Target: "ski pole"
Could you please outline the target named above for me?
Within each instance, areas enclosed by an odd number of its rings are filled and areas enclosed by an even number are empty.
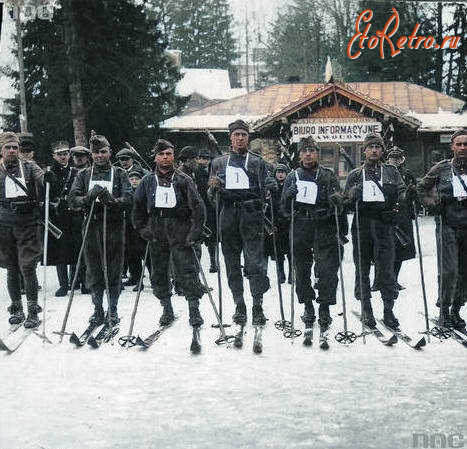
[[[426,294],[424,274],[422,254],[421,247],[419,227],[416,206],[415,202],[412,202],[414,217],[416,233],[417,243],[417,247],[419,262],[420,274],[421,280],[422,294],[424,309],[425,319],[426,333],[427,337],[429,343],[430,341],[430,330],[428,314],[428,310]]]
[[[139,279],[137,289],[137,293],[131,317],[130,327],[127,336],[121,336],[118,341],[121,346],[129,348],[135,346],[137,337],[132,334],[133,332],[134,324],[139,302],[140,296],[142,289],[144,275],[149,249],[149,242],[147,242],[145,253],[143,261],[143,267],[142,272]]]
[[[295,279],[295,271],[294,248],[294,204],[295,202],[293,198],[291,201],[291,220],[289,234],[290,250],[290,254],[292,263],[291,274],[291,312],[290,327],[285,329],[283,333],[284,337],[289,338],[294,338],[300,336],[302,332],[299,330],[294,329],[294,301]]]
[[[340,239],[340,229],[338,209],[335,205],[334,210],[336,228],[337,240],[338,251],[339,265],[339,278],[341,290],[342,303],[343,307],[343,311],[344,331],[336,333],[335,339],[340,343],[344,344],[348,343],[352,343],[356,340],[357,336],[354,332],[348,331],[347,320],[346,303],[343,272],[342,269],[342,263],[343,257]]]
[[[271,215],[271,219],[273,230],[272,236],[273,244],[273,248],[275,260],[276,273],[276,277],[278,289],[281,320],[275,322],[275,328],[282,331],[286,328],[290,327],[291,323],[285,320],[283,305],[283,301],[281,284],[279,278],[278,254],[277,247],[276,233],[274,212],[273,205],[272,196],[270,196],[269,201],[270,201]]]
[[[109,332],[111,338],[111,342],[113,345],[113,326],[111,318],[111,306],[110,289],[108,275],[107,247],[107,206],[105,203],[103,206],[103,228],[102,237],[103,241],[102,248],[102,257],[104,280],[108,306],[107,317]]]
[[[216,191],[215,207],[216,221],[216,253],[215,253],[217,268],[217,274],[218,294],[219,314],[221,324],[223,318],[222,296],[222,283],[221,279],[220,256],[220,234],[219,199],[219,191]],[[230,327],[230,324],[226,324],[222,323],[223,327]],[[219,325],[214,323],[211,327],[217,328]]]
[[[45,342],[52,343],[46,335],[46,329],[45,325],[46,319],[47,293],[47,271],[48,249],[48,245],[49,225],[50,221],[49,217],[50,197],[50,183],[46,181],[45,202],[45,213],[44,220],[45,224],[44,228],[43,249],[43,309],[42,332],[41,339]]]
[[[213,308],[216,318],[218,322],[218,326],[221,334],[221,336],[214,342],[219,345],[223,343],[228,343],[232,342],[236,337],[232,335],[227,336],[219,313],[215,303],[212,297],[212,295],[206,279],[205,274],[200,261],[197,255],[194,247],[192,248],[194,256],[196,261],[206,290],[211,304]]]
[[[53,333],[60,335],[60,338],[59,342],[62,343],[65,332],[66,326],[69,316],[74,296],[74,291],[77,280],[79,273],[82,260],[82,256],[84,251],[84,248],[87,237],[91,219],[94,210],[95,202],[93,201],[91,205],[85,226],[82,242],[78,255],[75,271],[71,286],[71,289],[65,314],[63,321],[61,330]]]
[[[137,151],[129,142],[125,142],[125,143],[129,149],[137,155],[141,162],[142,161],[150,172],[152,169],[146,161]]]
[[[363,283],[362,274],[361,251],[361,247],[360,224],[360,217],[359,212],[360,200],[357,200],[356,203],[355,216],[356,224],[357,242],[358,264],[359,287],[361,314],[362,335],[363,343],[366,344],[366,333],[364,323],[364,318],[363,295]]]

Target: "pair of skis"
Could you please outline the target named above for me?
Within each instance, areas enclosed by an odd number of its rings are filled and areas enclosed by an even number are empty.
[[[253,325],[254,329],[253,350],[254,353],[258,354],[262,353],[263,348],[262,341],[262,334],[264,326],[262,325]],[[243,342],[245,331],[245,325],[238,325],[238,329],[235,335],[234,340],[234,347],[241,349],[243,346]]]
[[[430,331],[430,334],[440,339],[440,340],[444,340],[450,338],[465,347],[467,347],[467,332],[464,328],[463,332],[462,330],[455,329],[451,327],[446,327],[439,324],[439,321],[434,318],[429,318],[429,321],[435,325]]]
[[[95,349],[99,348],[102,344],[102,343],[106,343],[112,340],[114,336],[118,334],[119,330],[119,326],[118,325],[110,327],[106,324],[98,324],[100,325],[91,324],[86,328],[82,334],[78,336],[77,334],[73,332],[70,337],[70,343],[74,344],[77,347],[83,347],[86,343]]]
[[[34,334],[50,343],[52,342],[37,331],[42,321],[34,328],[24,328],[24,322],[17,324],[12,324],[9,329],[7,336],[4,338],[0,338],[0,350],[6,351],[7,353],[11,354],[17,350],[26,340],[30,335]]]

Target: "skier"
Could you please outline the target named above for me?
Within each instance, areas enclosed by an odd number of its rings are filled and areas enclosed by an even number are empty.
[[[159,322],[161,326],[170,325],[174,319],[171,297],[172,293],[169,272],[169,265],[172,257],[175,280],[180,284],[189,306],[189,324],[196,329],[204,323],[199,310],[199,300],[203,295],[204,291],[198,277],[198,269],[193,248],[200,239],[205,218],[204,206],[192,179],[174,167],[174,146],[168,141],[160,138],[155,145],[153,153],[156,172],[147,174],[142,180],[135,192],[132,214],[133,226],[145,240],[150,242],[149,250],[151,259],[151,282],[154,294],[159,299],[163,309]]]
[[[459,314],[461,308],[465,303],[467,295],[467,136],[467,129],[461,129],[452,134],[450,146],[453,152],[453,158],[440,161],[432,167],[423,179],[417,184],[417,190],[420,201],[431,213],[435,214],[438,257],[439,297],[440,311],[439,322],[441,326],[465,329],[465,322]]]
[[[253,298],[252,321],[253,325],[263,325],[267,322],[263,310],[263,295],[270,287],[264,268],[264,226],[263,205],[267,190],[277,189],[277,181],[272,177],[268,177],[265,163],[260,156],[248,151],[249,137],[249,125],[240,119],[229,124],[229,132],[231,147],[229,154],[218,157],[212,161],[208,193],[212,202],[220,200],[220,222],[219,229],[229,286],[236,308],[233,320],[236,324],[244,325],[247,319],[246,306],[243,294],[243,279],[240,262],[240,257],[243,250],[244,262],[244,274],[249,280],[251,294]]]
[[[288,174],[283,189],[281,203],[282,214],[290,218],[291,213],[291,202],[293,201],[294,224],[292,237],[294,258],[293,262],[296,275],[296,290],[299,303],[304,304],[304,314],[302,318],[306,328],[311,328],[315,320],[314,298],[319,305],[319,324],[322,329],[327,329],[332,321],[330,314],[329,306],[336,304],[336,292],[338,281],[337,273],[339,265],[339,257],[334,205],[336,201],[342,204],[339,182],[332,170],[319,164],[319,149],[312,137],[301,138],[298,146],[300,167]],[[320,274],[317,299],[311,281],[311,273],[313,262]]]
[[[379,284],[384,306],[384,323],[391,328],[397,328],[399,323],[393,312],[394,302],[398,295],[394,279],[394,226],[397,222],[398,205],[405,197],[406,186],[397,168],[382,162],[384,143],[382,137],[378,134],[368,134],[364,140],[364,148],[365,160],[362,166],[354,169],[349,174],[346,182],[345,191],[349,208],[354,210],[358,207],[359,220],[357,221],[355,213],[352,225],[353,256],[355,267],[355,297],[362,302],[363,310],[363,320],[368,327],[376,327],[371,304],[371,296],[369,275],[371,261],[374,260],[377,277],[374,281]],[[360,253],[358,249],[358,238],[360,242]]]
[[[91,167],[81,170],[76,177],[69,194],[69,203],[72,208],[82,208],[85,212],[85,222],[90,219],[89,229],[84,248],[84,257],[86,268],[86,283],[91,293],[94,312],[89,321],[93,324],[98,325],[104,323],[103,295],[107,280],[110,308],[107,312],[107,319],[113,327],[119,322],[117,309],[121,286],[125,239],[125,227],[124,212],[131,209],[132,191],[127,174],[122,168],[112,166],[110,162],[111,151],[110,144],[105,136],[94,134],[90,139],[90,147],[93,163]],[[103,240],[104,234],[103,226],[105,207],[107,211],[106,218],[106,241]],[[89,217],[90,208],[94,202],[94,213]],[[106,251],[106,260],[104,261],[104,247]],[[107,270],[102,269],[107,266]]]
[[[48,242],[47,261],[48,265],[55,265],[59,283],[59,288],[55,293],[56,298],[66,296],[70,287],[70,278],[73,279],[75,267],[79,250],[80,244],[73,236],[73,223],[70,219],[70,214],[69,205],[67,200],[68,194],[78,170],[70,165],[70,150],[68,142],[64,141],[59,141],[52,144],[53,158],[53,162],[49,172],[53,174],[53,179],[50,185],[50,219],[63,233],[60,239],[50,238]],[[71,270],[69,274],[67,265],[71,265]]]
[[[27,302],[27,308],[28,316],[23,325],[28,328],[36,328],[40,323],[38,313],[42,310],[38,303],[38,284],[36,272],[36,267],[42,253],[42,234],[40,226],[41,214],[38,201],[43,195],[43,172],[34,161],[21,161],[19,157],[20,145],[19,137],[14,132],[2,132],[0,136],[0,146],[2,157],[0,164],[0,266],[7,269],[7,288],[12,303],[8,308],[10,315],[9,324],[21,324],[25,319],[21,297],[20,274],[23,277]]]

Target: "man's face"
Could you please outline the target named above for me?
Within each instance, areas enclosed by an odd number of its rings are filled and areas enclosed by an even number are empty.
[[[68,164],[70,158],[70,154],[68,150],[65,151],[55,152],[54,151],[53,157],[61,166],[66,167]]]
[[[103,148],[95,150],[93,150],[91,155],[93,160],[93,163],[99,166],[106,165],[107,165],[110,160],[110,158],[111,152],[109,147],[103,147]]]
[[[404,158],[401,156],[392,156],[388,158],[388,163],[397,167],[398,167],[404,162]]]
[[[133,166],[134,161],[132,157],[128,156],[122,156],[117,159],[121,162],[120,163],[121,167],[126,170],[127,170]]]
[[[300,150],[299,157],[300,161],[304,167],[310,167],[315,166],[318,162],[319,158],[319,154],[317,150],[314,148],[309,148],[304,148]]]
[[[134,188],[138,187],[141,181],[141,178],[137,176],[130,176],[129,179],[131,186]]]
[[[190,170],[194,171],[198,169],[198,167],[197,158],[192,158],[194,159],[189,159],[184,162],[184,165]]]
[[[205,156],[200,156],[197,158],[197,162],[200,166],[205,167],[207,167],[208,166],[210,162],[210,158]]]
[[[3,161],[6,163],[14,161],[18,159],[19,151],[19,144],[14,142],[7,142],[7,143],[3,145],[1,149],[2,157]]]
[[[246,153],[248,148],[249,139],[249,135],[247,131],[241,129],[237,129],[232,132],[230,136],[231,145],[233,150],[240,153]]]
[[[80,153],[75,153],[73,156],[73,165],[78,168],[86,166],[88,162],[88,157],[86,154]]]
[[[168,148],[160,152],[156,153],[154,161],[155,163],[158,168],[167,169],[173,167],[174,163],[174,151],[172,148]]]
[[[460,135],[454,138],[453,142],[451,144],[451,148],[453,152],[456,159],[463,160],[463,161],[467,160],[467,135],[463,134],[465,135]]]
[[[32,161],[34,157],[34,151],[20,151],[18,156],[20,160],[25,161]]]
[[[366,162],[375,163],[381,160],[383,152],[383,148],[381,144],[375,143],[373,143],[366,146],[364,152],[365,156],[365,160]]]

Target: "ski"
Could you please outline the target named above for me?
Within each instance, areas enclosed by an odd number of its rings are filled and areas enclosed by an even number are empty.
[[[262,336],[263,326],[261,325],[254,325],[255,331],[253,345],[253,352],[257,354],[263,353],[262,352],[263,347],[262,344]]]
[[[15,333],[18,330],[24,325],[24,319],[21,323],[15,324],[11,324],[9,329],[8,331],[8,335]]]
[[[35,333],[39,336],[42,336],[36,332],[40,325],[42,321],[41,320],[36,327],[32,328],[24,328],[24,322],[20,324],[18,328],[12,333],[9,334],[3,339],[0,338],[0,350],[5,351],[10,354],[16,351],[25,341],[31,334]],[[23,330],[19,333],[17,332],[21,329]]]
[[[419,350],[426,345],[426,340],[424,336],[419,339],[414,343],[412,338],[398,328],[392,328],[386,325],[382,319],[378,320],[387,330],[397,336],[397,338],[401,340],[413,349],[418,350]]]
[[[435,326],[430,332],[432,335],[441,339],[446,339],[450,337],[455,341],[467,348],[467,335],[463,334],[462,332],[452,328],[448,327],[440,326],[437,319],[433,318],[429,318],[429,321],[433,323]]]
[[[79,337],[74,331],[70,336],[69,342],[74,344],[78,347],[81,347],[85,345],[96,329],[103,325],[102,324],[98,325],[90,324],[89,325]]]
[[[198,327],[193,327],[193,332],[191,345],[190,347],[190,351],[194,354],[198,354],[201,352],[200,335],[200,328]]]
[[[242,325],[238,325],[238,330],[234,337],[234,346],[239,349],[243,347],[244,327],[246,326]]]
[[[312,346],[313,342],[313,327],[309,328],[306,328],[304,332],[304,336],[303,345],[306,346]]]
[[[396,335],[392,334],[389,338],[385,336],[381,330],[376,327],[372,328],[364,324],[365,330],[366,328],[367,333],[374,335],[383,345],[387,346],[391,346],[397,343],[398,339]],[[352,311],[353,314],[361,321],[362,321],[360,313],[356,312],[357,311]]]
[[[169,325],[162,325],[147,337],[143,339],[139,336],[137,336],[135,344],[136,345],[141,347],[141,349],[147,349],[156,341],[157,341],[164,331],[169,328],[172,324],[171,322]]]
[[[325,328],[324,327],[320,327],[320,348],[323,350],[328,350],[329,348],[328,335],[329,337],[329,326]]]
[[[106,343],[112,340],[113,337],[118,334],[119,330],[119,326],[118,325],[110,327],[106,324],[97,334],[96,336],[91,335],[88,339],[87,342],[91,347],[95,349],[99,348],[102,343]]]

